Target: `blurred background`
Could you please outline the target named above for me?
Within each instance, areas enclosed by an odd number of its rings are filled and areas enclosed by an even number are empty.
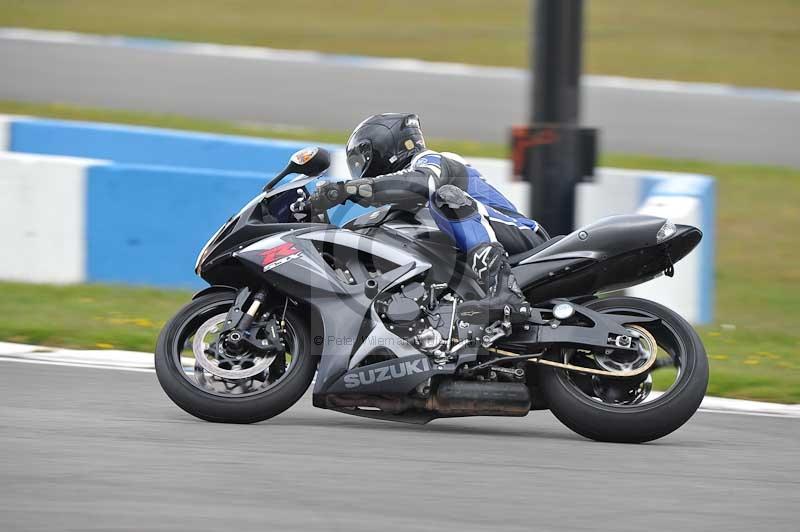
[[[0,0],[0,112],[7,115],[3,123],[5,210],[0,216],[9,245],[4,246],[2,277],[10,281],[52,281],[60,285],[2,282],[0,340],[56,346],[150,351],[161,324],[190,293],[173,289],[197,287],[191,269],[195,253],[214,229],[259,189],[259,181],[281,168],[289,153],[306,143],[344,144],[349,130],[368,114],[399,110],[419,113],[431,146],[468,157],[509,159],[511,125],[527,124],[531,107],[529,75],[533,25],[529,1],[434,0],[429,2],[317,1],[176,1]],[[667,289],[693,300],[678,309],[702,327],[712,366],[711,394],[786,402],[800,401],[798,214],[800,210],[800,152],[797,148],[800,91],[800,4],[790,0],[755,2],[731,0],[629,2],[618,0],[593,0],[585,4],[581,123],[598,129],[601,170],[578,200],[577,222],[641,207],[654,172],[666,171],[713,177],[714,189],[694,194],[693,216],[712,216],[713,227],[702,226],[714,247],[696,267],[712,281]],[[36,199],[27,175],[34,164],[63,166],[88,192],[67,187],[53,206],[52,182],[45,202]],[[512,180],[510,166],[491,165],[485,173],[528,211],[529,188]],[[130,128],[124,124],[249,137],[239,139]],[[60,259],[44,270],[42,253],[54,253],[47,233],[58,241]],[[34,209],[42,209],[30,228],[19,220]],[[614,169],[635,169],[639,174],[626,181]],[[285,144],[255,141],[255,137],[296,141]],[[53,155],[95,160],[56,162]]]

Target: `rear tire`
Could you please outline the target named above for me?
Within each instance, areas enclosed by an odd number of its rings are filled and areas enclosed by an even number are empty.
[[[696,412],[706,392],[708,381],[708,364],[705,349],[696,331],[679,315],[666,307],[648,300],[626,297],[616,297],[590,302],[586,306],[596,311],[618,311],[624,309],[643,312],[660,318],[665,325],[675,332],[685,355],[681,376],[665,394],[651,402],[634,405],[612,405],[595,400],[580,391],[570,381],[566,370],[543,367],[540,373],[540,386],[552,412],[562,423],[578,434],[597,441],[625,443],[640,443],[654,440],[667,435],[679,428]],[[648,323],[643,323],[644,328],[648,328]]]
[[[233,305],[235,294],[231,292],[204,295],[184,306],[164,327],[158,339],[155,354],[155,368],[160,385],[173,402],[191,415],[210,422],[235,423],[252,423],[262,421],[280,414],[299,400],[311,384],[316,370],[318,358],[315,354],[308,330],[308,325],[297,312],[289,309],[286,314],[286,322],[292,324],[298,345],[294,349],[292,365],[284,377],[271,388],[254,395],[238,397],[233,395],[225,397],[207,392],[190,382],[180,363],[178,348],[193,331],[189,330],[192,323],[210,309],[227,309]]]

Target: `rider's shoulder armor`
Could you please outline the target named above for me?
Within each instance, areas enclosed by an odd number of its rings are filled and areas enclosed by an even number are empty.
[[[410,162],[409,169],[414,170],[427,170],[433,173],[438,178],[441,174],[442,154],[430,150],[426,150],[416,155]]]
[[[437,178],[448,181],[454,178],[467,178],[469,174],[468,166],[465,160],[459,155],[448,152],[435,152],[430,149],[420,153],[413,158],[408,169],[415,170],[423,170],[431,173]]]

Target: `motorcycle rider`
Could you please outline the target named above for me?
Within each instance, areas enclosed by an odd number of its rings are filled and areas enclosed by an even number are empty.
[[[362,205],[378,206],[392,203],[411,209],[419,208],[427,203],[438,228],[452,237],[460,251],[466,254],[468,263],[487,296],[481,300],[468,300],[461,303],[457,311],[460,319],[473,323],[488,322],[500,320],[523,321],[529,314],[530,308],[515,279],[507,255],[523,252],[544,241],[538,223],[520,214],[512,203],[486,181],[480,173],[456,154],[435,152],[427,149],[418,118],[415,114],[386,113],[369,117],[356,127],[346,145],[347,162],[352,179],[345,182],[328,182],[320,184],[308,201],[317,212],[351,200]]]

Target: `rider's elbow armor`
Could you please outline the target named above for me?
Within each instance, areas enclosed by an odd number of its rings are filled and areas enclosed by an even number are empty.
[[[355,199],[359,198],[364,199],[370,199],[373,195],[373,186],[374,178],[360,178],[358,179],[353,179],[345,183],[345,191],[347,195]]]

